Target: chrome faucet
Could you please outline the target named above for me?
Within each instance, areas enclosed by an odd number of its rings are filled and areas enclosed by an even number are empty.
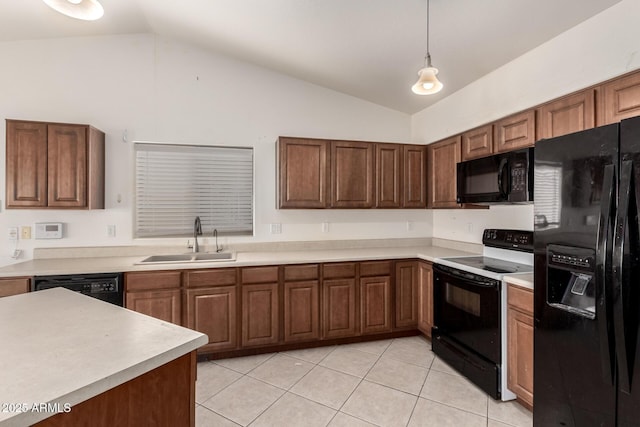
[[[201,221],[199,216],[198,215],[195,219],[194,226],[194,239],[193,252],[195,253],[199,252],[198,235],[203,235],[202,230]]]
[[[214,228],[213,232],[213,236],[215,239],[216,253],[218,253],[222,251],[224,249],[220,246],[219,248],[218,241],[218,233],[217,228]]]

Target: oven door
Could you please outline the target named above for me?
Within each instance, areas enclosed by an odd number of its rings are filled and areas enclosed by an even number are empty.
[[[500,281],[466,272],[450,267],[434,264],[434,323],[439,333],[448,336],[484,357],[497,364],[501,364],[501,346],[500,323],[501,319],[500,300]]]

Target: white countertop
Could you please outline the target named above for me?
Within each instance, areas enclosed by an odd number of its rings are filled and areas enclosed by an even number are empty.
[[[522,273],[524,274],[510,275],[506,275],[503,280],[508,283],[532,290],[534,289],[534,273]]]
[[[5,410],[7,404],[33,405],[42,403],[77,404],[145,373],[194,350],[207,343],[206,335],[61,288],[55,288],[0,299],[0,365],[2,369],[0,385],[0,403]],[[44,419],[54,414],[38,412],[12,412],[0,411],[0,426],[24,426]]]
[[[418,258],[433,262],[436,258],[474,255],[474,253],[443,247],[425,245],[423,246],[345,249],[319,250],[247,252],[236,252],[236,261],[224,261],[185,263],[168,263],[139,265],[135,264],[153,253],[142,256],[74,258],[36,259],[0,268],[0,277],[10,277],[67,274],[81,274],[160,270],[193,269],[266,265],[338,262],[389,259]]]

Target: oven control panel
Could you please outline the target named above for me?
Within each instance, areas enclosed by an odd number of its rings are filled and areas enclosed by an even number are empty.
[[[529,252],[533,252],[533,232],[524,230],[491,229],[485,229],[483,235],[483,244],[487,246],[522,251]]]

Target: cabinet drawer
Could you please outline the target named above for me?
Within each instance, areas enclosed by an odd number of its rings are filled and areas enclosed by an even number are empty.
[[[181,275],[180,271],[155,271],[153,272],[134,272],[125,274],[125,289],[128,291],[135,291],[157,289],[179,288],[181,285]]]
[[[5,279],[0,279],[0,297],[2,297],[20,294],[28,292],[30,288],[30,278],[10,278]]]
[[[278,281],[278,266],[269,266],[267,267],[259,267],[243,268],[241,271],[241,281],[243,284],[254,283],[270,283]]]
[[[374,261],[370,262],[360,262],[360,277],[373,276],[382,276],[391,274],[391,261]]]
[[[509,284],[508,287],[508,305],[514,308],[522,311],[528,314],[533,315],[533,291],[519,287],[515,285]]]
[[[222,269],[211,269],[185,272],[185,285],[188,287],[215,286],[235,285],[237,281],[235,268],[226,268]]]
[[[307,265],[284,266],[284,280],[287,281],[313,280],[318,278],[318,264]]]
[[[323,278],[334,278],[355,277],[356,263],[333,263],[329,264],[324,264],[323,269]]]

